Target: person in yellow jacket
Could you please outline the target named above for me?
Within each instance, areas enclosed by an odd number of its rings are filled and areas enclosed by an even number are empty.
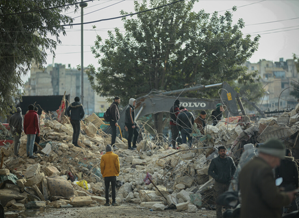
[[[102,176],[104,177],[105,183],[105,194],[106,202],[105,206],[110,206],[109,201],[109,188],[111,182],[112,192],[112,206],[117,206],[116,199],[116,190],[115,192],[116,186],[116,176],[119,176],[120,168],[118,155],[112,152],[112,149],[110,145],[106,145],[106,152],[107,153],[102,156],[100,165]]]

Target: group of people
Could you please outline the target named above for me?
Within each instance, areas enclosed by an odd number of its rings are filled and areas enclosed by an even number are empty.
[[[23,131],[27,136],[27,142],[26,147],[27,157],[31,158],[35,158],[37,157],[32,154],[37,151],[37,147],[36,143],[39,143],[39,134],[40,132],[39,125],[38,108],[33,105],[29,105],[28,110],[24,117],[24,121],[23,122],[22,109],[19,107],[17,107],[16,112],[11,116],[9,120],[9,124],[12,135],[14,138],[14,153],[17,158],[18,156],[21,135]]]
[[[180,106],[180,102],[179,99],[175,100],[174,104],[170,109],[170,127],[172,136],[171,139],[171,144],[174,149],[176,149],[177,137],[178,139],[179,133],[181,133],[182,139],[182,143],[188,143],[190,148],[192,144],[192,135],[191,135],[194,123],[195,123],[201,134],[204,135],[204,129],[206,125],[206,115],[207,115],[205,111],[201,111],[199,116],[195,119],[194,120],[194,115],[190,112],[184,107]],[[212,111],[213,126],[217,125],[218,122],[222,119],[222,115],[224,110],[222,105],[223,104],[219,103],[216,105],[216,109]],[[188,137],[188,141],[187,140]]]
[[[298,210],[295,201],[295,189],[298,188],[298,173],[297,166],[292,157],[289,149],[285,149],[285,146],[279,141],[275,139],[272,139],[263,144],[259,144],[258,151],[258,155],[252,155],[251,160],[242,166],[238,176],[238,184],[241,200],[241,218],[250,218],[254,217],[259,218],[277,218],[282,216],[283,211],[283,207],[291,207],[292,210]],[[213,159],[208,170],[208,174],[215,179],[214,190],[215,188],[215,197],[216,199],[222,194],[227,191],[236,170],[235,164],[231,157],[226,156],[226,149],[223,145],[218,148],[219,157]],[[216,205],[216,212],[217,218],[221,218],[223,217],[221,205]],[[280,187],[276,187],[275,178],[279,178],[282,177],[283,181]]]

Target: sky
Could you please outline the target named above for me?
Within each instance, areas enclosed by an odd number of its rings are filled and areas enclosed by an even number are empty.
[[[200,0],[194,6],[193,10],[197,12],[203,9],[208,13],[212,13],[219,10],[219,14],[224,14],[226,10],[231,10],[232,6],[237,6],[237,11],[233,13],[233,19],[235,23],[241,18],[245,21],[245,26],[242,30],[244,34],[251,34],[252,38],[258,34],[262,35],[261,36],[258,49],[248,61],[254,63],[262,59],[273,61],[277,61],[281,58],[287,59],[291,59],[294,52],[299,55],[299,0],[246,0],[232,1],[222,0],[218,1],[214,0]],[[67,36],[60,36],[61,43],[56,48],[56,56],[53,60],[53,56],[49,51],[47,58],[47,65],[54,63],[61,63],[66,65],[67,68],[70,63],[72,68],[81,64],[81,26],[66,27]],[[84,22],[119,16],[121,10],[128,12],[134,12],[134,0],[96,0],[88,3],[88,6],[84,10]],[[92,63],[97,69],[98,65],[98,61],[91,52],[91,46],[93,46],[96,39],[96,34],[100,35],[103,39],[107,38],[107,31],[112,30],[116,27],[123,29],[123,23],[120,18],[116,20],[108,21],[84,25],[84,67]],[[75,14],[71,8],[65,13],[69,16],[75,18],[74,23],[81,23],[80,8]],[[29,73],[22,78],[24,82],[28,80]],[[95,31],[91,26],[96,25]]]

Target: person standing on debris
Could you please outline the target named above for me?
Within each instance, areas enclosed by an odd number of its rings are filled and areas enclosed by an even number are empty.
[[[129,135],[128,138],[128,149],[129,149],[133,150],[137,148],[136,145],[138,134],[136,123],[134,121],[135,119],[134,110],[136,103],[136,99],[132,98],[130,98],[129,101],[129,105],[127,109],[126,108],[125,119],[125,126],[127,127]],[[133,146],[131,149],[131,143],[133,135],[134,133]]]
[[[177,118],[177,123],[178,127],[181,132],[182,136],[182,144],[187,143],[187,137],[188,139],[188,143],[190,148],[192,145],[192,138],[191,134],[192,132],[192,128],[194,124],[194,119],[193,114],[183,107],[180,107],[180,112]]]
[[[281,160],[280,166],[278,166],[275,170],[275,177],[278,178],[282,177],[283,181],[280,187],[284,188],[285,191],[288,191],[298,189],[298,170],[296,162],[294,161],[294,157],[292,157],[292,153],[290,149],[286,149],[286,155],[284,160]],[[291,204],[290,211],[287,212],[291,212],[297,210],[297,206],[295,200],[293,200]]]
[[[112,147],[115,143],[116,139],[116,127],[118,126],[118,122],[120,118],[119,107],[120,102],[120,98],[116,96],[114,99],[114,101],[111,105],[110,108],[110,112],[111,116],[110,125],[112,130],[111,145]]]
[[[66,113],[69,118],[70,116],[70,120],[73,128],[73,136],[72,143],[75,145],[73,146],[79,147],[78,142],[79,137],[80,133],[80,122],[84,117],[85,113],[83,107],[84,106],[80,103],[80,99],[79,97],[75,97],[75,102],[74,102],[67,108]]]
[[[279,141],[275,139],[271,139],[264,144],[261,144],[258,149],[259,152],[258,157],[255,157],[242,168],[239,176],[239,180],[242,204],[241,209],[241,218],[263,217],[268,218],[277,218],[281,217],[282,207],[289,205],[294,198],[295,192],[281,192],[275,184],[275,179],[273,175],[273,169],[280,165],[280,160],[284,158],[285,154],[285,146]]]
[[[211,163],[208,170],[208,174],[215,179],[214,187],[215,195],[215,200],[220,195],[228,190],[230,182],[235,172],[236,168],[235,164],[232,158],[226,156],[226,149],[224,146],[220,146],[219,148],[218,146],[218,152],[219,156],[216,158],[212,159]],[[223,217],[222,212],[222,206],[220,205],[216,205],[216,212],[217,218],[221,218]]]
[[[221,103],[219,103],[216,105],[216,109],[212,112],[213,126],[216,126],[218,122],[222,119],[222,114],[224,110]]]
[[[105,206],[110,206],[109,199],[109,188],[111,182],[112,192],[112,206],[117,206],[116,199],[116,176],[119,176],[120,169],[119,158],[116,154],[112,152],[112,148],[109,144],[106,147],[106,154],[104,154],[101,158],[100,166],[102,175],[104,177],[105,185],[105,194],[106,202]]]
[[[177,121],[178,114],[180,113],[179,104],[180,106],[180,102],[177,98],[177,100],[175,100],[174,104],[170,109],[170,123],[172,139],[171,141],[173,149],[177,148],[176,147],[176,140],[179,134],[179,130],[176,123]]]
[[[196,118],[194,122],[196,123],[197,127],[200,131],[203,136],[204,134],[204,129],[206,125],[205,120],[206,116],[206,112],[205,111],[201,111],[200,114],[200,116]]]
[[[39,119],[37,114],[35,110],[33,105],[29,105],[28,108],[29,111],[27,113],[24,118],[24,131],[27,136],[27,144],[26,148],[27,152],[27,157],[31,158],[35,158],[37,157],[33,156],[33,151],[35,139],[36,134],[38,134],[38,136],[40,132],[39,125]]]
[[[17,111],[10,117],[9,124],[12,136],[14,137],[14,153],[18,158],[18,153],[19,149],[20,141],[21,134],[23,130],[23,124],[22,109],[19,107],[17,107]]]

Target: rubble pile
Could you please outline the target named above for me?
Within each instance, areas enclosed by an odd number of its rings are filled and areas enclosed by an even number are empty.
[[[140,208],[146,208],[160,211],[169,208],[194,213],[200,208],[214,209],[213,180],[208,175],[208,168],[211,160],[217,156],[217,146],[224,145],[228,148],[228,155],[232,156],[237,163],[245,144],[250,143],[254,144],[263,142],[272,137],[281,139],[289,147],[296,148],[298,142],[299,120],[299,105],[294,110],[276,118],[272,117],[261,119],[256,123],[250,122],[247,116],[240,119],[224,119],[215,126],[208,125],[205,129],[205,136],[195,139],[191,150],[186,144],[180,145],[180,150],[172,150],[167,144],[161,145],[144,137],[142,141],[137,144],[137,149],[133,151],[127,149],[127,142],[118,138],[113,150],[119,157],[121,170],[117,182],[117,197],[116,201],[120,204],[125,203],[138,203]],[[105,204],[104,191],[104,182],[100,169],[100,163],[101,157],[105,152],[106,145],[111,143],[111,136],[102,131],[100,127],[105,124],[94,113],[81,122],[81,133],[78,143],[80,147],[75,147],[72,143],[72,127],[67,118],[63,118],[61,123],[55,120],[44,120],[40,131],[41,141],[36,159],[27,158],[26,149],[27,136],[22,134],[19,157],[13,156],[13,145],[3,147],[1,150],[3,165],[0,169],[0,200],[6,211],[16,210],[21,211],[30,208],[96,206]]]

